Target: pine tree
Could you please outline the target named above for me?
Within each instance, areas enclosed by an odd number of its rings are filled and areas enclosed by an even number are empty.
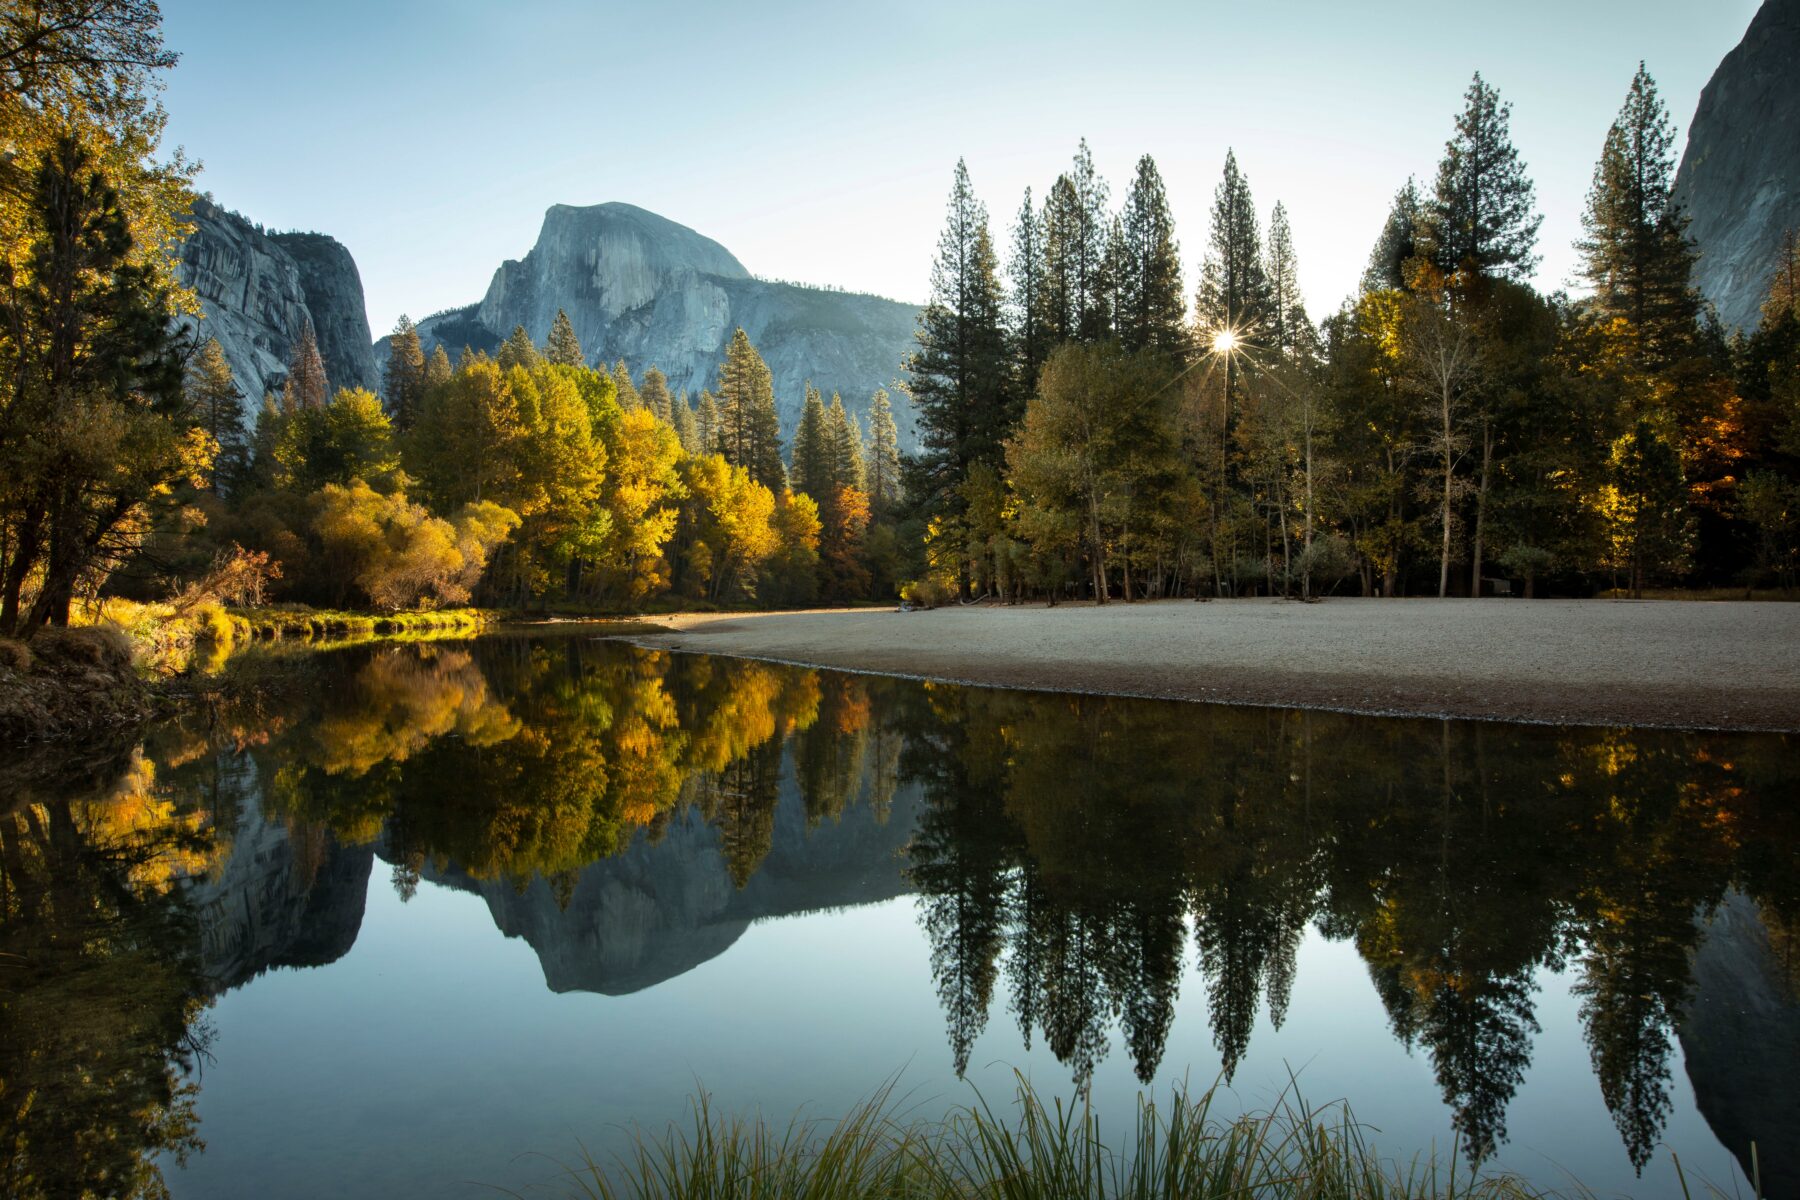
[[[672,423],[683,451],[691,455],[702,453],[702,444],[699,433],[696,413],[689,401],[688,394],[684,390],[674,402],[672,413]]]
[[[1699,311],[1698,298],[1690,284],[1695,252],[1686,234],[1687,218],[1671,200],[1675,163],[1675,131],[1650,75],[1641,62],[1621,111],[1610,128],[1588,197],[1583,219],[1584,237],[1576,245],[1582,257],[1582,275],[1592,287],[1591,312],[1602,321],[1628,321],[1632,356],[1640,369],[1666,365],[1694,341]]]
[[[1273,325],[1273,302],[1263,264],[1257,216],[1247,181],[1239,171],[1233,151],[1228,151],[1222,179],[1215,192],[1210,240],[1196,301],[1196,317],[1205,335],[1227,329],[1241,338],[1266,338]]]
[[[960,487],[971,465],[980,461],[997,467],[1002,459],[1002,445],[1014,421],[1009,389],[1008,350],[1002,321],[1001,292],[985,206],[975,197],[964,162],[957,162],[946,221],[931,274],[931,297],[918,319],[915,351],[908,360],[909,389],[917,410],[923,450],[910,464],[910,494],[931,512],[961,511]]]
[[[716,399],[710,390],[702,389],[699,404],[696,411],[696,435],[697,453],[704,455],[721,453],[721,421]]]
[[[1773,326],[1791,314],[1800,319],[1800,234],[1791,228],[1781,233],[1774,258],[1774,270],[1767,295],[1760,309],[1764,326]]]
[[[402,314],[397,322],[390,341],[389,357],[385,366],[382,391],[386,407],[397,429],[403,431],[411,428],[418,412],[426,382],[426,362],[417,330],[410,318]]]
[[[1034,210],[1031,190],[1027,188],[1012,233],[1012,254],[1007,268],[1011,290],[1008,297],[1009,330],[1018,356],[1018,377],[1022,392],[1028,393],[1035,385],[1036,375],[1049,351],[1045,306],[1046,271],[1043,218]]]
[[[1123,250],[1117,272],[1116,334],[1127,350],[1150,349],[1179,356],[1187,347],[1186,310],[1182,287],[1178,245],[1164,185],[1153,159],[1147,154],[1140,158],[1119,223]]]
[[[826,441],[831,463],[832,480],[834,487],[850,487],[860,491],[865,487],[861,462],[861,432],[854,417],[848,413],[839,394],[834,393],[827,413],[825,427]]]
[[[1406,287],[1406,265],[1419,254],[1416,237],[1423,215],[1423,203],[1415,180],[1411,177],[1396,195],[1360,282],[1360,290],[1365,293],[1386,290],[1399,290]]]
[[[833,484],[833,466],[826,436],[827,412],[820,392],[808,381],[805,386],[805,397],[801,417],[793,439],[791,483],[794,490],[807,493],[817,499],[828,496]]]
[[[864,478],[873,513],[878,518],[893,510],[902,499],[900,483],[900,458],[898,444],[898,431],[892,415],[890,397],[884,389],[877,389],[870,401],[868,438],[864,454]]]
[[[618,402],[622,410],[627,412],[644,406],[643,402],[624,360],[620,359],[614,365],[610,373],[615,387]]]
[[[197,425],[213,439],[218,448],[208,487],[214,492],[231,491],[248,469],[249,444],[244,425],[243,394],[236,384],[230,364],[216,339],[209,339],[189,365],[184,391]]]
[[[729,462],[744,467],[756,481],[778,494],[787,487],[786,472],[781,454],[779,422],[769,370],[741,327],[735,331],[719,371],[718,403],[720,448]]]
[[[496,356],[497,363],[504,371],[516,367],[531,370],[543,364],[543,358],[522,324],[517,326],[502,344]]]
[[[586,362],[582,347],[565,310],[559,308],[550,330],[543,356],[550,364],[578,367],[585,366]]]
[[[449,382],[454,375],[447,352],[442,344],[438,344],[425,365],[424,385],[428,390]]]
[[[651,366],[644,372],[640,396],[644,407],[660,420],[673,425],[673,401],[667,385],[666,377],[656,366]]]
[[[1081,222],[1080,197],[1067,174],[1058,177],[1049,190],[1039,225],[1043,243],[1043,275],[1040,326],[1044,339],[1043,356],[1056,345],[1077,339],[1079,327],[1078,241]]]
[[[1498,91],[1485,83],[1477,71],[1465,95],[1465,109],[1456,119],[1455,135],[1448,141],[1433,196],[1425,211],[1420,241],[1438,269],[1448,275],[1468,268],[1479,274],[1523,281],[1530,276],[1538,260],[1534,250],[1542,217],[1536,214],[1534,187],[1510,139],[1510,105],[1501,103]]]
[[[1110,283],[1106,269],[1107,241],[1111,223],[1107,216],[1108,187],[1097,175],[1087,142],[1083,138],[1079,144],[1070,178],[1078,201],[1077,212],[1079,219],[1074,247],[1075,285],[1074,301],[1078,336],[1085,341],[1103,340],[1109,336],[1112,300]]]
[[[287,413],[324,408],[330,396],[329,384],[318,348],[311,317],[304,318],[301,332],[291,351],[288,375],[283,385],[282,406]]]
[[[1297,257],[1285,208],[1279,201],[1272,210],[1264,266],[1271,302],[1271,326],[1268,342],[1271,347],[1284,354],[1293,353],[1310,327],[1299,288]]]

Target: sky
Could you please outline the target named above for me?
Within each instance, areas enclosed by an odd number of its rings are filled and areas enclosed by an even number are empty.
[[[222,0],[162,0],[166,40],[183,58],[167,80],[168,144],[203,162],[199,185],[223,205],[273,229],[317,229],[346,243],[361,269],[372,331],[480,299],[500,261],[528,252],[549,205],[629,201],[714,237],[756,274],[922,301],[956,160],[963,157],[1003,246],[1027,185],[1040,198],[1085,137],[1117,203],[1141,154],[1152,154],[1167,184],[1190,295],[1206,243],[1208,211],[1228,147],[1234,150],[1264,218],[1278,200],[1289,209],[1309,311],[1323,317],[1354,289],[1395,192],[1411,174],[1429,185],[1472,73],[1479,70],[1513,107],[1512,130],[1544,214],[1537,285],[1548,291],[1570,284],[1583,201],[1603,139],[1640,58],[1648,64],[1683,138],[1704,83],[1750,22],[1757,0],[1513,0],[1505,5],[1406,0],[1143,3],[710,3],[580,3],[575,0],[320,0],[283,4]]]

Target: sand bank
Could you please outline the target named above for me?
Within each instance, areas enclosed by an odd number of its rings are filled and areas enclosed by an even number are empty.
[[[654,619],[665,631],[635,638],[646,645],[989,685],[1403,715],[1696,728],[1800,730],[1800,604],[1641,601],[1395,600],[1336,599],[1316,604],[1266,600],[1174,601],[1133,604],[950,608],[912,613],[864,609],[751,614],[682,615]]]

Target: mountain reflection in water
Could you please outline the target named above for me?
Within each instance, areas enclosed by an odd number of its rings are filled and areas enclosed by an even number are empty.
[[[156,1195],[160,1167],[200,1148],[195,1112],[211,999],[275,967],[333,963],[354,945],[377,857],[403,900],[427,881],[480,894],[500,929],[531,944],[552,990],[624,994],[655,986],[721,954],[758,919],[916,895],[955,1072],[992,1021],[1048,1047],[1081,1087],[1116,1052],[1147,1082],[1158,1074],[1183,988],[1202,990],[1219,1072],[1231,1078],[1261,1017],[1283,1026],[1306,931],[1355,946],[1396,1039],[1426,1056],[1466,1155],[1484,1159],[1507,1139],[1507,1113],[1532,1061],[1537,973],[1570,972],[1594,1079],[1631,1162],[1648,1162],[1668,1121],[1678,1036],[1701,1112],[1740,1159],[1759,1140],[1770,1196],[1795,1195],[1794,1166],[1767,1153],[1800,1137],[1800,1110],[1786,1076],[1800,1056],[1794,935],[1800,919],[1800,769],[1790,737],[1394,720],[965,688],[634,649],[577,634],[319,653],[282,666],[299,681],[273,698],[171,723],[137,744],[6,772],[0,825],[0,1193]]]

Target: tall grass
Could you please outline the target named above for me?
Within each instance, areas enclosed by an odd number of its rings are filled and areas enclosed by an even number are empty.
[[[493,624],[493,616],[484,610],[465,608],[375,614],[316,609],[298,605],[240,608],[208,602],[184,608],[170,602],[146,603],[108,597],[78,610],[77,617],[85,624],[117,627],[131,641],[138,664],[152,675],[216,674],[234,649],[255,641],[285,640],[335,644],[381,638],[405,640],[472,636]]]
[[[878,1200],[1250,1200],[1502,1200],[1588,1192],[1549,1193],[1507,1173],[1478,1174],[1429,1157],[1402,1164],[1381,1157],[1344,1103],[1310,1108],[1291,1087],[1268,1112],[1225,1119],[1211,1115],[1212,1089],[1196,1096],[1178,1088],[1163,1105],[1141,1097],[1128,1137],[1119,1144],[1104,1137],[1098,1116],[1086,1101],[1044,1101],[1021,1075],[1010,1112],[1002,1114],[981,1097],[939,1121],[908,1120],[897,1108],[891,1083],[838,1121],[794,1120],[779,1128],[757,1118],[721,1118],[703,1092],[694,1102],[688,1124],[657,1133],[633,1129],[628,1149],[604,1164],[586,1152],[561,1181],[566,1195],[597,1200]]]

